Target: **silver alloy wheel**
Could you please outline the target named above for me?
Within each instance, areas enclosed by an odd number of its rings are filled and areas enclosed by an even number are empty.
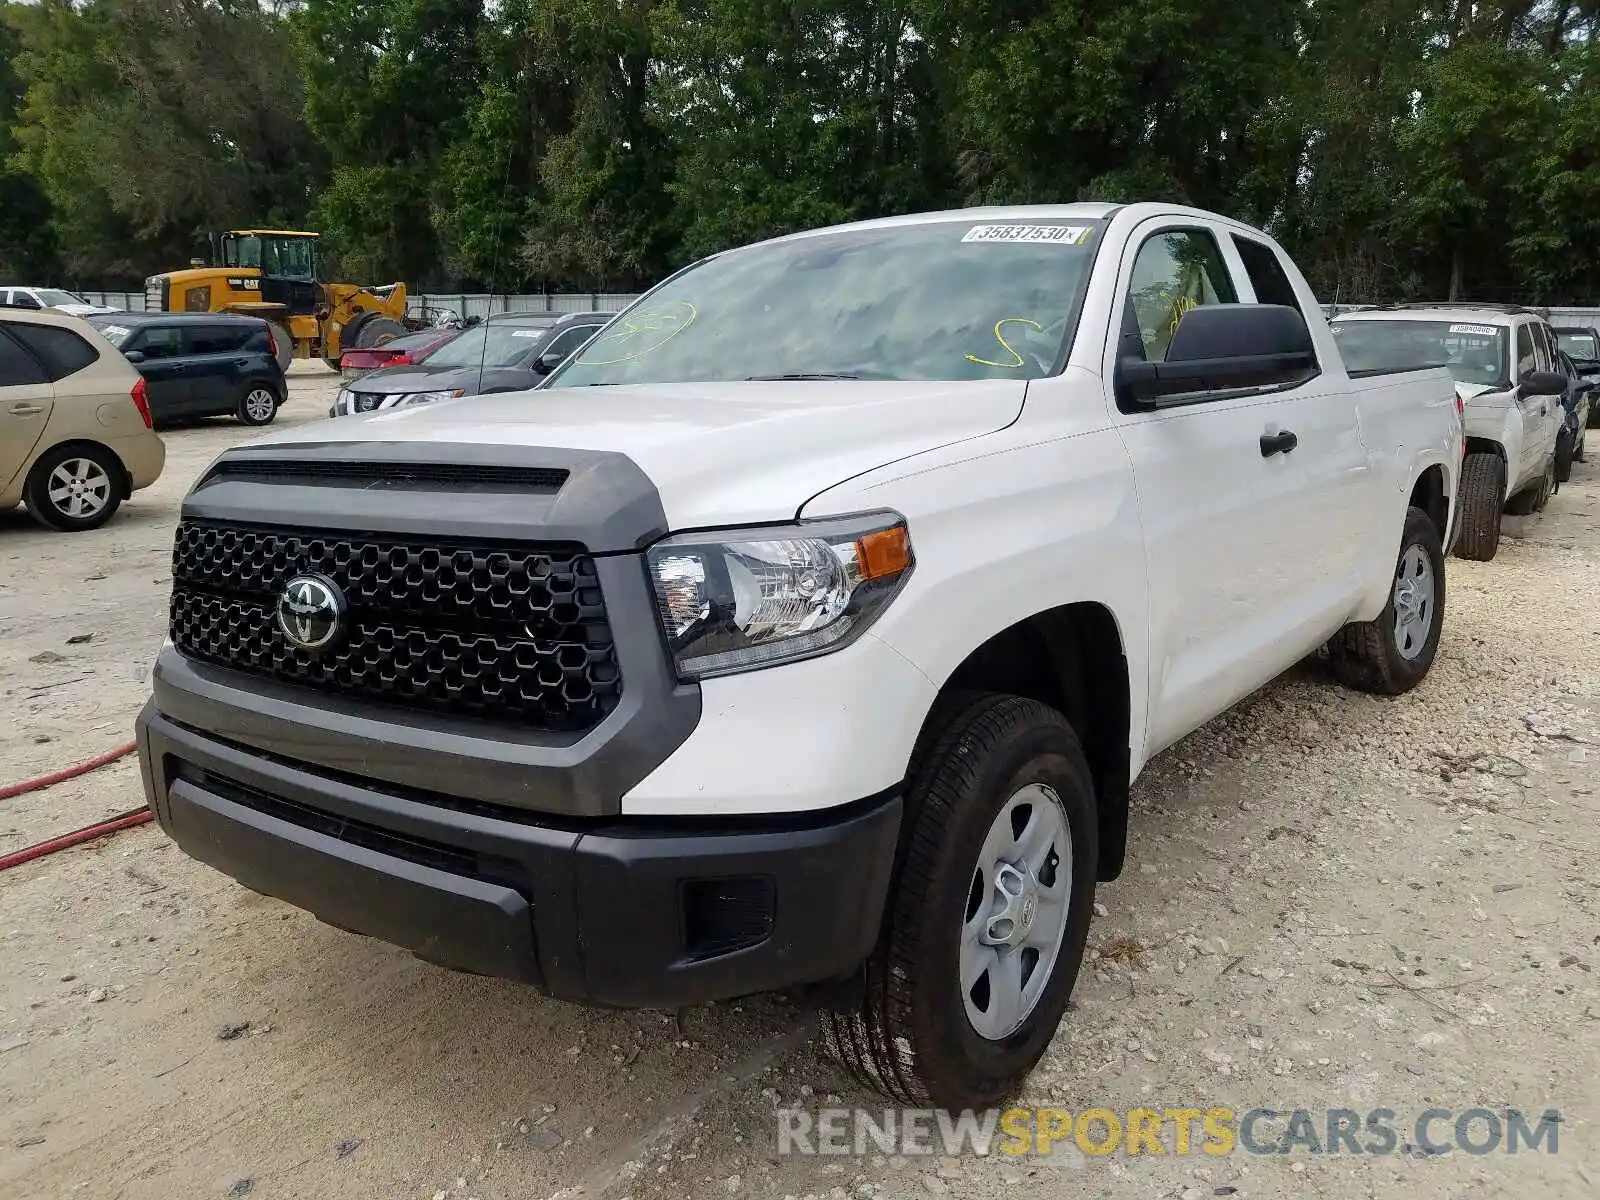
[[[52,505],[62,514],[75,520],[89,519],[99,514],[110,502],[113,492],[113,482],[104,468],[92,459],[85,457],[73,457],[65,460],[54,468],[49,476],[47,494]]]
[[[1433,565],[1422,546],[1410,545],[1402,555],[1397,568],[1393,594],[1396,648],[1405,660],[1413,660],[1421,653],[1428,640],[1434,617],[1435,588]]]
[[[969,1024],[983,1038],[997,1042],[1013,1034],[1034,1010],[1052,975],[1063,942],[1069,914],[1072,885],[1072,846],[1070,826],[1059,796],[1043,784],[1030,784],[1016,791],[1000,809],[980,849],[972,880],[961,933],[959,963],[961,991]]]
[[[258,388],[251,391],[245,399],[245,411],[252,420],[265,423],[273,417],[276,405],[276,399],[270,391],[264,388]]]

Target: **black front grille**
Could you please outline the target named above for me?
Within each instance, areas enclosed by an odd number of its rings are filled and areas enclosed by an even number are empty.
[[[451,490],[492,490],[541,493],[557,492],[566,482],[570,473],[563,469],[444,463],[370,462],[355,463],[335,461],[283,459],[258,460],[243,456],[221,459],[206,476],[208,480],[227,478],[258,480],[289,479],[292,483],[349,487],[442,487]]]
[[[592,560],[575,544],[486,546],[184,521],[176,531],[170,616],[172,641],[191,658],[353,697],[453,714],[493,718],[553,731],[582,731],[598,723],[619,701],[622,683],[603,597]],[[302,572],[323,575],[341,589],[348,605],[343,636],[318,654],[292,646],[277,624],[276,607],[285,583]]]

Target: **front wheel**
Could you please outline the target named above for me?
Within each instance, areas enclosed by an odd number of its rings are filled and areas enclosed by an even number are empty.
[[[240,400],[237,410],[238,419],[244,424],[252,426],[262,426],[270,423],[275,418],[279,405],[278,397],[271,389],[263,385],[251,385]]]
[[[1014,1094],[1045,1051],[1064,1013],[1081,964],[1093,910],[1098,852],[1097,809],[1090,771],[1077,735],[1061,713],[1033,700],[996,693],[963,698],[912,773],[900,865],[859,1008],[829,1016],[830,1049],[862,1082],[903,1103],[958,1109],[993,1104]]]
[[[1572,440],[1564,431],[1557,443],[1553,468],[1555,484],[1558,486],[1570,480],[1576,453]]]
[[[1407,513],[1389,600],[1375,621],[1347,624],[1328,644],[1335,676],[1352,688],[1378,694],[1397,695],[1413,689],[1426,675],[1435,656],[1442,630],[1445,595],[1445,565],[1439,530],[1425,511],[1412,506]]]
[[[109,449],[96,445],[72,445],[55,448],[39,458],[30,472],[25,486],[24,497],[30,515],[47,528],[64,532],[86,531],[103,525],[116,511],[122,499],[122,466]]]
[[[1457,498],[1459,513],[1455,553],[1461,557],[1479,561],[1488,561],[1494,558],[1500,541],[1506,472],[1505,460],[1496,453],[1475,450],[1465,456]]]

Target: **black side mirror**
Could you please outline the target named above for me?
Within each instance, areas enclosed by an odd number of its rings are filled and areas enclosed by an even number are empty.
[[[1311,379],[1319,372],[1310,332],[1299,311],[1289,306],[1256,304],[1221,304],[1196,306],[1183,315],[1170,341],[1164,361],[1155,363],[1127,355],[1118,361],[1116,382],[1119,396],[1137,407],[1186,402],[1167,399],[1208,392],[1291,385]]]
[[[129,363],[137,365],[146,361],[146,355],[140,350],[135,349],[124,352],[124,357]]]
[[[533,370],[539,375],[548,375],[567,356],[566,352],[558,350],[549,350],[538,356],[533,363]]]
[[[1561,395],[1565,393],[1567,385],[1567,377],[1556,372],[1536,370],[1524,376],[1519,385],[1519,396],[1553,395]]]

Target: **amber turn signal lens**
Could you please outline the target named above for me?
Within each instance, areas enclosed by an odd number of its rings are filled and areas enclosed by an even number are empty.
[[[856,540],[857,561],[864,580],[877,580],[891,578],[905,571],[911,563],[911,552],[908,531],[903,525],[866,534]]]

